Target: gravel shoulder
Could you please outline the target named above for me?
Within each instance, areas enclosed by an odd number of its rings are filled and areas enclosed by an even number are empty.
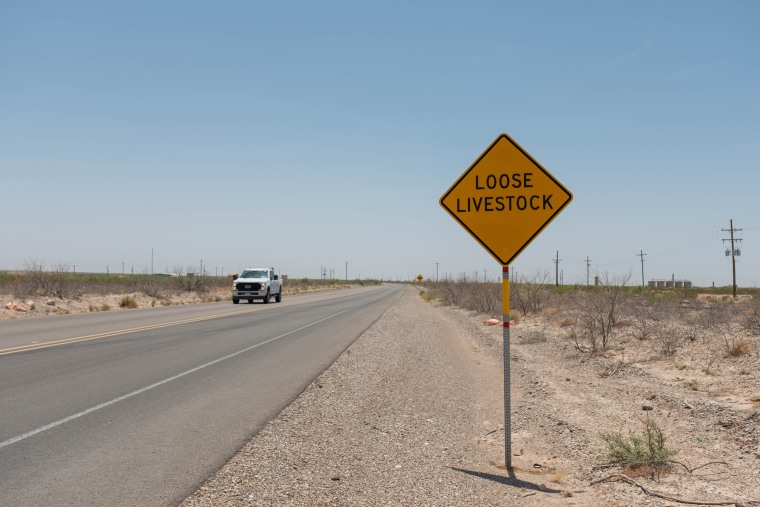
[[[694,391],[687,379],[673,375],[684,365],[656,359],[639,341],[619,349],[603,357],[578,352],[553,314],[524,318],[513,326],[511,345],[511,380],[513,473],[504,470],[502,327],[483,325],[484,316],[427,303],[411,288],[293,403],[182,504],[186,507],[247,505],[328,506],[418,505],[423,506],[621,506],[684,505],[680,500],[749,505],[760,499],[759,397],[747,395],[760,389],[757,374],[759,362],[757,352],[713,368],[708,377],[712,387]],[[679,450],[678,463],[662,470],[608,468],[601,432],[641,432],[646,417],[654,417],[668,439],[668,446]],[[631,483],[603,480],[623,474],[662,497],[648,495]],[[700,357],[698,350],[684,350],[685,357]],[[694,364],[686,373],[699,375]]]
[[[432,506],[461,505],[600,505],[580,469],[547,464],[545,445],[534,449],[528,433],[536,428],[525,428],[525,420],[518,417],[513,448],[522,449],[512,462],[517,466],[511,479],[504,469],[503,382],[499,340],[475,327],[478,318],[456,309],[438,308],[423,301],[412,287],[290,406],[271,422],[230,461],[183,503],[184,507],[248,505],[428,505]],[[524,385],[514,386],[518,408],[530,403],[528,375],[521,369],[514,377]]]

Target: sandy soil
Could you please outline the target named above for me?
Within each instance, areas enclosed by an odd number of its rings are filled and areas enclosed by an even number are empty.
[[[228,289],[201,292],[188,292],[174,293],[161,298],[154,298],[138,292],[123,294],[97,295],[85,294],[80,297],[66,299],[47,297],[37,297],[19,298],[8,295],[0,295],[0,320],[6,320],[55,316],[60,315],[109,311],[124,311],[134,308],[143,308],[192,304],[219,301],[229,301],[231,296]],[[289,296],[296,294],[336,290],[352,287],[349,285],[337,284],[332,286],[284,288],[283,296]]]
[[[724,502],[737,505],[760,501],[760,355],[760,338],[749,333],[735,331],[733,338],[747,345],[743,354],[734,357],[727,354],[726,337],[713,332],[682,342],[673,355],[663,356],[661,341],[639,340],[622,334],[605,353],[596,355],[578,350],[567,326],[566,315],[549,311],[542,315],[523,318],[513,327],[512,370],[515,402],[513,406],[513,438],[519,448],[544,470],[551,470],[573,489],[592,491],[607,505],[679,505],[678,499],[699,502]],[[606,445],[600,433],[618,432],[627,437],[630,433],[643,434],[647,417],[653,419],[665,435],[667,447],[678,451],[669,465],[661,468],[607,466]],[[501,329],[484,329],[478,319],[470,317],[468,329],[478,342],[492,345],[482,348],[493,357],[497,354]],[[648,495],[628,479],[664,497]]]
[[[37,297],[19,299],[8,295],[0,295],[0,320],[6,320],[45,317],[61,315],[107,311],[124,311],[134,308],[143,308],[176,305],[193,304],[228,299],[228,291],[222,292],[211,292],[200,294],[193,292],[170,296],[160,299],[152,298],[140,293],[101,295],[85,295],[76,299],[68,299]]]

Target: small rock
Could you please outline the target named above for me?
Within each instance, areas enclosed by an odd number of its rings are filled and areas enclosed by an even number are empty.
[[[653,405],[651,401],[649,400],[647,400],[642,403],[642,410],[646,411],[650,411],[653,410]]]
[[[46,303],[46,305],[51,306],[56,306],[56,302],[53,300],[48,300]]]

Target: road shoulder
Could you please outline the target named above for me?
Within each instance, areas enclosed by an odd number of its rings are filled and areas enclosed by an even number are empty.
[[[444,308],[437,308],[422,300],[415,289],[411,288],[293,403],[251,440],[239,453],[184,502],[183,506],[268,505],[501,505],[585,505],[590,499],[581,500],[582,493],[564,492],[567,486],[559,483],[566,478],[549,468],[534,470],[529,453],[515,459],[518,466],[511,479],[503,468],[503,379],[500,361],[463,327],[460,318],[469,323],[469,317]]]

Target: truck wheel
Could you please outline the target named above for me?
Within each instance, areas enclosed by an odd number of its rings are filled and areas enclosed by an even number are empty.
[[[280,303],[282,299],[282,290],[280,287],[280,290],[275,297],[275,302]]]
[[[233,296],[232,300],[233,304],[239,304],[239,298],[234,298]]]
[[[271,297],[269,289],[268,289],[263,301],[264,304],[268,304],[270,301],[270,297]]]

